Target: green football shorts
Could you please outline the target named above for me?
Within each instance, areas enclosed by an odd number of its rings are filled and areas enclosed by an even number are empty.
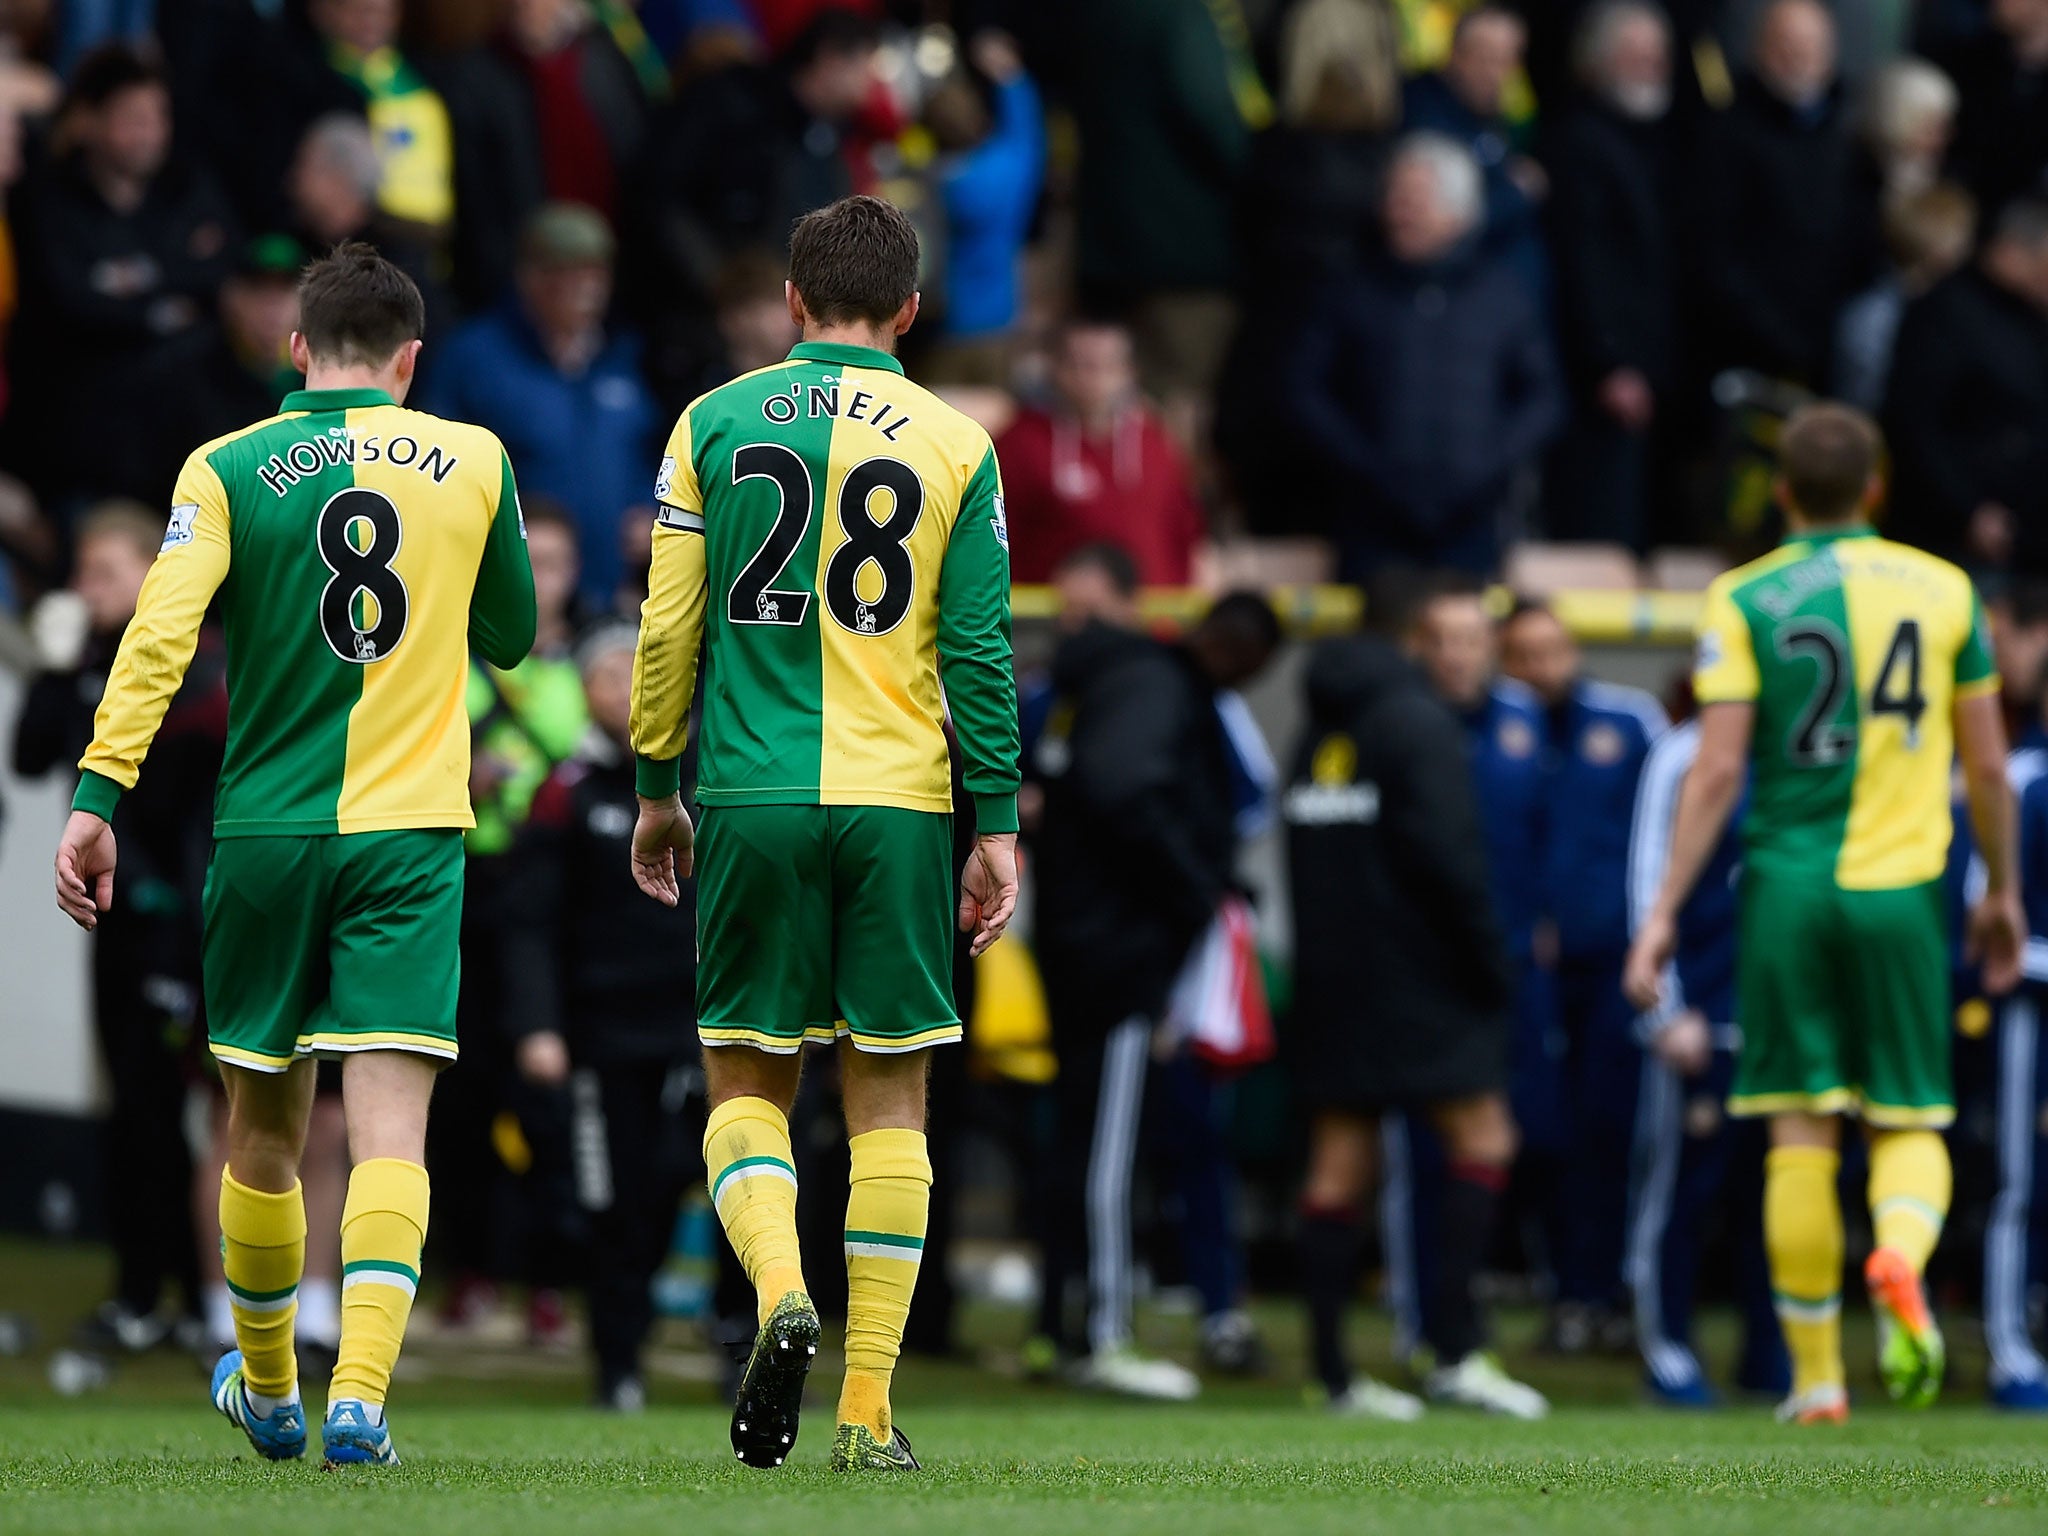
[[[960,1039],[962,1032],[953,993],[955,889],[950,815],[875,806],[739,805],[703,808],[697,834],[698,1010],[700,1039],[708,1046],[744,1044],[778,1054],[794,1053],[807,1041],[847,1036],[863,1052],[905,1052]]]
[[[216,843],[205,885],[203,970],[210,1050],[223,1062],[264,1072],[282,1072],[300,1055],[336,1056],[371,1049],[399,1049],[452,1060],[457,1056],[456,1021],[464,866],[462,833],[453,828],[339,835],[224,838]]]
[[[1851,890],[1750,868],[1743,878],[1738,965],[1739,1017],[1743,1040],[1729,1106],[1736,1115],[1853,1113],[1870,1125],[1887,1128],[1944,1127],[1954,1119],[1951,1071],[1949,941],[1945,895],[1940,882],[1892,890]]]

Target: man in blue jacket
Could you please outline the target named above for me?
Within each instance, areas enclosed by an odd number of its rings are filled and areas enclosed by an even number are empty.
[[[1548,606],[1524,599],[1502,628],[1503,669],[1531,689],[1546,717],[1543,785],[1547,825],[1540,886],[1549,928],[1538,948],[1555,953],[1562,1112],[1566,1119],[1565,1186],[1552,1254],[1557,1290],[1551,1343],[1569,1354],[1616,1335],[1628,1186],[1627,1167],[1642,1060],[1633,1032],[1634,1012],[1621,994],[1620,979],[1630,933],[1626,880],[1630,819],[1644,758],[1669,721],[1650,694],[1588,678],[1574,638]]]
[[[602,216],[581,204],[552,203],[535,212],[521,235],[515,298],[458,330],[431,364],[426,378],[424,409],[486,426],[502,439],[524,492],[551,498],[571,510],[580,534],[581,594],[597,610],[609,609],[621,575],[621,519],[626,510],[647,500],[643,467],[656,456],[657,412],[642,374],[639,338],[607,329],[616,243]]]

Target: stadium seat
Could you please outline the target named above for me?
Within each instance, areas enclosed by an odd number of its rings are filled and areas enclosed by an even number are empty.
[[[1515,546],[1508,554],[1504,572],[1505,583],[1514,591],[1534,597],[1547,597],[1566,590],[1627,590],[1641,585],[1641,573],[1631,552],[1619,544],[1526,542]]]
[[[1645,561],[1646,584],[1658,590],[1683,591],[1702,591],[1718,576],[1729,568],[1729,562],[1716,549],[1701,547],[1666,547],[1652,551]]]

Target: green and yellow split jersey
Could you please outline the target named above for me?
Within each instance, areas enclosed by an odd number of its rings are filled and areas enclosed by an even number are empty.
[[[945,813],[953,806],[944,719],[950,708],[981,832],[1015,831],[1018,733],[1010,635],[1008,540],[996,454],[982,428],[909,380],[890,354],[856,346],[806,342],[786,362],[746,375],[696,400],[678,420],[657,476],[654,555],[634,683],[632,732],[645,795],[674,792],[701,647],[705,682],[696,798],[705,805],[872,805]]]
[[[74,805],[106,817],[138,776],[153,737],[193,655],[200,624],[217,594],[225,629],[230,723],[215,808],[218,837],[325,834],[469,826],[470,725],[464,702],[471,646],[496,666],[514,666],[532,644],[536,622],[534,591],[511,468],[498,439],[481,428],[402,409],[374,388],[290,394],[280,415],[203,446],[189,457],[178,480],[162,553],[151,569],[110,675]]]
[[[1968,575],[1946,561],[1859,529],[1793,537],[1776,551],[1717,579],[1706,594],[1694,686],[1699,703],[1750,702],[1756,706],[1749,808],[1744,826],[1746,856],[1753,870],[1816,877],[1846,890],[1900,889],[1941,878],[1951,837],[1950,778],[1954,752],[1952,713],[1955,700],[1995,691],[1999,686],[1981,606]]]

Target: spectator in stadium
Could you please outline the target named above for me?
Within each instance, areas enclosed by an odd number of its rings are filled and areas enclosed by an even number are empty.
[[[1954,133],[1958,101],[1956,86],[1939,67],[1921,58],[1905,57],[1888,62],[1870,85],[1862,112],[1861,145],[1870,194],[1882,207],[1931,188],[1941,177]]]
[[[1262,671],[1279,643],[1278,620],[1262,596],[1238,592],[1221,598],[1181,645],[1166,645],[1132,629],[1094,621],[1062,641],[1052,668],[1058,700],[1035,755],[1045,793],[1038,847],[1037,945],[1061,1073],[1057,1081],[1058,1132],[1041,1305],[1042,1332],[1057,1348],[1075,1340],[1066,1320],[1067,1280],[1085,1265],[1088,1308],[1075,1380],[1092,1388],[1135,1396],[1181,1400],[1198,1395],[1198,1380],[1178,1363],[1142,1356],[1133,1348],[1131,1190],[1153,1039],[1174,980],[1234,879],[1237,848],[1229,747],[1216,702],[1219,691],[1239,687]]]
[[[1881,216],[1888,263],[1875,282],[1845,304],[1836,328],[1833,395],[1844,403],[1872,413],[1883,409],[1900,325],[1910,304],[1968,261],[1976,234],[1976,204],[1971,195],[1952,182],[1939,182],[1888,200]]]
[[[1558,428],[1564,405],[1551,345],[1526,289],[1504,260],[1480,249],[1476,235],[1484,215],[1480,168],[1460,145],[1438,134],[1404,137],[1393,153],[1383,207],[1387,259],[1331,285],[1295,337],[1282,400],[1324,473],[1337,513],[1332,531],[1344,580],[1359,580],[1383,564],[1441,565],[1484,574],[1498,563],[1503,522],[1517,483]]]
[[[1680,941],[1660,1007],[1634,1021],[1648,1056],[1637,1106],[1625,1275],[1633,1296],[1637,1342],[1652,1400],[1681,1409],[1713,1406],[1715,1395],[1692,1343],[1694,1306],[1710,1241],[1731,1252],[1743,1339],[1734,1382],[1742,1390],[1777,1398],[1791,1389],[1790,1365],[1774,1311],[1760,1221],[1766,1136],[1755,1122],[1729,1118],[1724,1109],[1740,1044],[1735,991],[1740,833],[1731,822],[1679,919]],[[1690,721],[1660,736],[1643,761],[1628,846],[1629,930],[1650,910],[1668,867],[1673,824],[1683,781],[1698,753],[1699,725]]]
[[[1310,1311],[1315,1369],[1335,1412],[1403,1421],[1422,1416],[1421,1399],[1351,1371],[1343,1341],[1345,1314],[1357,1288],[1363,1204],[1371,1189],[1383,1114],[1406,1111],[1433,1126],[1448,1163],[1438,1199],[1433,1294],[1424,1310],[1424,1334],[1437,1362],[1424,1378],[1424,1391],[1438,1401],[1536,1419],[1548,1410],[1541,1395],[1508,1377],[1488,1354],[1475,1284],[1514,1157],[1516,1133],[1505,1098],[1514,978],[1492,902],[1462,727],[1385,633],[1326,641],[1312,656],[1307,673],[1308,721],[1284,801],[1296,942],[1296,982],[1290,1050],[1298,1097],[1313,1117],[1300,1229],[1303,1287]],[[1400,614],[1382,601],[1371,612],[1398,631]]]
[[[1936,54],[1956,86],[1959,105],[1951,163],[1954,172],[1975,195],[1988,215],[1995,215],[2008,200],[2039,190],[2042,167],[2048,164],[2048,0],[1993,0],[1985,9],[1990,25],[1970,27],[1952,47]]]
[[[1679,296],[1671,132],[1671,36],[1663,11],[1646,0],[1603,0],[1585,12],[1576,43],[1580,91],[1556,127],[1549,158],[1557,179],[1550,214],[1557,279],[1558,327],[1573,398],[1573,417],[1556,455],[1546,523],[1552,538],[1614,541],[1642,551],[1650,540],[1650,468],[1653,428],[1675,381],[1678,363]]]
[[[651,319],[666,308],[708,310],[722,263],[739,251],[763,247],[784,251],[794,218],[855,190],[843,139],[874,83],[876,32],[871,19],[834,6],[818,12],[773,66],[739,62],[694,81],[651,125],[626,227],[629,245],[641,265],[629,277],[636,308]]]
[[[566,1150],[590,1245],[583,1259],[600,1407],[636,1411],[646,1400],[641,1354],[652,1322],[651,1283],[667,1247],[682,1191],[703,1170],[683,1118],[695,1058],[693,885],[685,881],[680,911],[647,902],[632,881],[627,847],[637,812],[628,725],[636,630],[615,621],[595,628],[575,653],[592,725],[581,741],[540,787],[516,841],[504,914],[505,1009],[517,1070],[534,1087],[567,1092],[572,1120]]]
[[[635,334],[607,329],[616,246],[610,229],[598,213],[580,205],[554,202],[535,212],[521,235],[516,299],[468,325],[447,342],[426,389],[426,409],[487,426],[503,440],[525,491],[553,498],[571,510],[579,533],[583,597],[596,608],[607,606],[618,580],[617,522],[623,509],[644,500],[657,423],[653,398],[641,374],[641,343]]]
[[[2033,577],[2003,583],[1985,598],[1985,609],[2002,683],[2001,700],[2006,714],[2007,734],[2016,752],[2048,748],[2048,721],[2044,721],[2044,708],[2048,708],[2048,582]]]
[[[1519,12],[1505,4],[1484,0],[1459,14],[1444,67],[1409,81],[1405,95],[1404,130],[1440,133],[1462,145],[1480,166],[1485,181],[1485,215],[1481,239],[1483,248],[1507,261],[1527,286],[1533,303],[1547,309],[1550,296],[1549,266],[1540,228],[1541,208],[1549,192],[1549,177],[1536,160],[1518,151],[1504,107],[1508,87],[1521,70],[1528,39],[1528,25]]]
[[[1552,1255],[1556,1284],[1550,1334],[1560,1352],[1573,1353],[1626,1331],[1622,1264],[1636,1098],[1643,1067],[1632,1011],[1620,992],[1621,971],[1630,939],[1626,872],[1631,812],[1645,756],[1669,724],[1663,709],[1648,693],[1588,678],[1578,646],[1555,612],[1541,603],[1523,600],[1501,626],[1502,671],[1529,688],[1545,715],[1543,905],[1555,954],[1556,1023],[1564,1052],[1559,1087],[1568,1135],[1564,1171],[1571,1197],[1560,1207],[1562,1246]]]
[[[289,223],[308,250],[323,251],[355,239],[369,243],[401,268],[421,287],[431,325],[452,317],[439,275],[434,242],[416,226],[392,220],[378,208],[377,193],[381,172],[376,145],[366,120],[352,112],[331,112],[313,121],[299,142],[286,179]]]
[[[539,145],[543,186],[548,200],[589,206],[616,224],[621,211],[621,185],[639,152],[648,116],[648,101],[634,66],[584,0],[512,0],[495,53],[510,74],[524,111],[530,115]]]
[[[11,462],[58,515],[107,483],[108,458],[101,450],[105,404],[135,369],[148,365],[201,323],[232,257],[233,225],[224,202],[201,174],[173,160],[170,97],[162,72],[150,56],[117,43],[82,60],[60,111],[60,154],[30,179],[9,215],[20,261],[21,304],[11,342],[11,376],[36,386],[19,392],[8,417]]]
[[[1897,537],[1980,568],[2038,570],[2048,563],[2048,204],[2028,199],[2009,203],[1995,220],[1977,261],[1956,272],[1908,306],[1899,329],[1884,416],[1894,466],[1888,525]]]
[[[1185,585],[1206,530],[1183,453],[1139,392],[1130,333],[1118,324],[1082,318],[1064,324],[1055,343],[1049,405],[1022,408],[998,441],[1010,531],[1013,581],[1043,584],[1075,550],[1095,542],[1112,542],[1130,552],[1146,585]]]
[[[1288,352],[1324,286],[1356,269],[1377,246],[1378,209],[1386,157],[1402,108],[1396,24],[1385,0],[1309,0],[1288,12],[1281,36],[1279,121],[1256,137],[1240,184],[1236,217],[1239,257],[1238,328],[1220,384],[1213,434],[1252,532],[1326,534],[1328,513],[1294,423],[1280,407],[1276,385],[1285,368]]]
[[[1818,0],[1771,0],[1757,23],[1748,74],[1739,82],[1734,103],[1706,124],[1693,160],[1695,243],[1705,303],[1701,333],[1714,366],[1752,369],[1774,378],[1816,387],[1825,381],[1836,312],[1865,276],[1876,254],[1874,212],[1856,192],[1851,142],[1836,74],[1836,33],[1832,13]]]
[[[1234,257],[1231,224],[1232,194],[1247,154],[1251,130],[1269,120],[1272,111],[1242,37],[1226,37],[1212,8],[1176,0],[1125,0],[1076,8],[1067,43],[1074,67],[1067,91],[1083,148],[1075,194],[1078,244],[1076,277],[1082,305],[1093,312],[1129,314],[1143,383],[1186,442],[1195,442],[1231,336]]]
[[[205,1343],[191,1192],[192,1161],[184,1130],[187,1060],[197,1013],[199,893],[210,840],[211,802],[226,732],[226,697],[217,648],[206,644],[186,676],[152,749],[149,781],[122,799],[114,820],[122,851],[120,897],[102,916],[92,955],[92,1023],[109,1092],[104,1123],[105,1206],[115,1259],[115,1292],[80,1330],[81,1343],[113,1353],[142,1352],[174,1336],[195,1351]],[[94,716],[109,667],[165,533],[163,514],[132,503],[108,502],[89,510],[78,520],[71,592],[47,597],[34,622],[42,661],[14,725],[13,768],[25,778],[68,773],[93,737]]]
[[[125,490],[148,505],[166,505],[184,458],[195,448],[275,412],[284,395],[299,386],[299,376],[290,366],[288,344],[298,319],[297,282],[307,254],[291,237],[271,234],[242,244],[216,298],[217,324],[196,333],[123,381],[118,399],[125,402],[130,426],[106,450],[122,461],[118,474]]]
[[[1037,208],[1044,175],[1045,139],[1040,96],[1013,43],[1005,34],[978,35],[969,49],[975,70],[956,69],[927,102],[925,117],[942,153],[936,177],[945,217],[945,307],[939,341],[924,370],[931,382],[1006,387],[1010,382],[1015,330],[1021,314],[1023,247]]]

